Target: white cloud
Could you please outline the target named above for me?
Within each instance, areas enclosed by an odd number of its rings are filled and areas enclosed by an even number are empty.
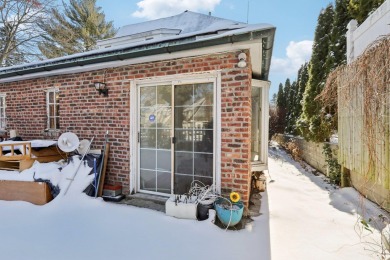
[[[219,3],[220,5],[221,0],[143,0],[137,3],[138,9],[132,15],[139,18],[153,19],[175,15],[182,12],[186,10],[195,11],[193,12],[206,11],[204,12],[214,11],[214,9]]]
[[[292,77],[297,75],[298,70],[302,64],[303,64],[307,61],[309,61],[312,53],[312,49],[313,41],[306,40],[298,42],[291,41],[286,49],[286,58],[276,58],[276,57],[272,59],[271,70],[273,73],[277,73],[284,74],[288,77]]]

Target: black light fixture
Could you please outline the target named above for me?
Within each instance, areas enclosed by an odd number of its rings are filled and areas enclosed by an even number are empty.
[[[106,85],[106,83],[102,82],[95,82],[94,85],[96,89],[99,93],[100,94],[98,95],[103,94],[103,96],[107,97],[108,95],[108,89]]]
[[[104,97],[107,97],[108,95],[108,90],[107,86],[105,82],[106,82],[106,76],[107,70],[104,70],[103,77],[103,81],[101,82],[95,82],[94,85],[95,89],[99,92],[99,95],[103,94]]]

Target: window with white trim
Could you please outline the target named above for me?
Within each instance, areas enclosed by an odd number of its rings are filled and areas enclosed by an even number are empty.
[[[50,130],[55,130],[59,129],[59,90],[56,88],[52,88],[54,89],[49,89],[48,88],[46,97],[47,101],[47,128]]]
[[[6,126],[6,116],[5,111],[6,107],[5,98],[6,97],[5,94],[0,94],[0,129],[4,130]]]

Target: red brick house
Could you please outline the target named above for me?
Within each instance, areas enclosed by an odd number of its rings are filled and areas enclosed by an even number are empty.
[[[207,184],[215,184],[218,192],[238,191],[247,204],[249,198],[251,171],[267,170],[268,112],[268,91],[270,84],[268,80],[275,28],[267,24],[250,25],[192,12],[186,12],[175,16],[122,27],[114,38],[99,42],[98,49],[78,54],[0,69],[0,127],[4,130],[16,129],[24,139],[56,138],[63,132],[72,131],[82,139],[96,137],[92,148],[101,148],[107,129],[111,146],[106,183],[122,185],[125,193],[149,193],[163,196],[187,192],[192,180],[199,180]],[[107,93],[98,93],[94,83],[102,83],[102,89],[107,89]]]

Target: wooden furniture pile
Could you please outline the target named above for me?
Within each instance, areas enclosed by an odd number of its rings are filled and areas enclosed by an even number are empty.
[[[34,161],[43,162],[51,162],[60,160],[66,158],[66,154],[58,149],[57,146],[52,146],[40,148],[31,148],[31,142],[25,141],[19,141],[21,142],[5,143],[0,143],[0,170],[15,170],[22,171],[29,168],[33,165]]]
[[[22,171],[31,167],[35,161],[42,162],[40,163],[57,161],[67,157],[66,153],[59,150],[57,146],[53,146],[38,148],[31,148],[31,142],[25,141],[19,141],[21,142],[3,143],[5,144],[0,143],[0,170],[13,170]],[[47,183],[43,182],[16,181],[4,180],[0,180],[0,200],[4,200],[13,201],[17,200],[30,202],[37,205],[43,205],[51,201],[53,198],[50,192],[50,188]]]

